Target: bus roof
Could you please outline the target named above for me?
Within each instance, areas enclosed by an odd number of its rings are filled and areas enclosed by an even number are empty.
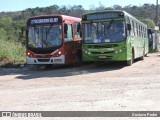
[[[140,23],[141,24],[145,25],[143,26],[148,26],[142,22],[132,15],[126,12],[127,11],[119,10],[104,10],[102,11],[97,11],[88,13],[83,15],[83,16],[88,15],[99,13],[102,13],[113,12],[113,13],[120,12],[124,14],[124,16],[130,17],[129,18],[134,20]]]
[[[110,12],[124,12],[121,10],[101,10],[103,11],[98,11],[90,12],[83,15],[85,15],[97,13],[101,13]]]
[[[52,14],[48,15],[43,15],[31,17],[27,20],[32,19],[36,18],[34,19],[39,18],[47,18],[57,16],[62,17],[63,20],[71,21],[75,21],[80,22],[81,20],[81,18],[69,16],[65,15],[57,14]]]

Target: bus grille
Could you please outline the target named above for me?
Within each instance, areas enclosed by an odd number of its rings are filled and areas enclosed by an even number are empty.
[[[118,46],[118,44],[109,44],[105,45],[88,45],[88,48],[96,49],[101,48],[113,48]]]
[[[51,60],[49,59],[38,59],[38,62],[49,62]]]
[[[114,51],[110,51],[112,52],[90,52],[93,54],[105,54],[114,53]]]

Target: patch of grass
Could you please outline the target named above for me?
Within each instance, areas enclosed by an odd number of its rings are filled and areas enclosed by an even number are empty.
[[[11,67],[12,65],[15,66],[19,64],[24,64],[25,62],[25,48],[21,43],[17,43],[12,41],[6,41],[5,39],[1,39],[0,37],[0,44],[1,42],[0,47],[0,66],[4,66],[9,64]]]

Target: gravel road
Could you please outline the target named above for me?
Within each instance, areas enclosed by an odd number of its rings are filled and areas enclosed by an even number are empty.
[[[126,66],[120,63],[111,63],[98,67],[93,64],[87,64],[80,67],[73,67],[69,66],[63,67],[58,67],[50,69],[43,69],[45,68],[36,69],[31,67],[27,68],[4,69],[0,68],[0,111],[160,111],[160,93],[159,95],[160,87],[160,53],[159,52],[150,54],[141,61],[137,61],[131,66]],[[128,118],[112,118],[112,120],[128,120]],[[132,118],[130,119],[143,120],[142,118]],[[93,119],[99,120],[99,118],[95,118]],[[61,119],[60,117],[55,119]],[[111,119],[107,118],[102,118],[105,119]],[[54,118],[49,118],[52,120]],[[65,118],[68,120],[70,118]],[[86,118],[90,120],[90,118]]]

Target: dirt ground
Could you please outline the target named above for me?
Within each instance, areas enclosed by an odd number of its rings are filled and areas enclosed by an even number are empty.
[[[69,66],[65,67],[54,67],[50,69],[46,69],[42,68],[36,69],[31,67],[29,68],[14,68],[10,69],[6,68],[0,68],[0,111],[160,111],[160,93],[159,95],[160,87],[160,53],[153,53],[148,55],[145,59],[141,61],[137,61],[131,66],[126,66],[120,63],[111,63],[98,67],[93,64],[87,64],[80,67],[73,67]],[[129,118],[112,118],[114,120],[128,120]],[[102,119],[106,119],[110,120],[111,118],[94,118],[97,120]],[[142,120],[142,118],[130,118],[130,119]],[[87,120],[93,118],[84,118]],[[150,118],[145,118],[143,120],[147,120]],[[55,118],[59,120],[63,118],[61,118]],[[78,118],[71,118],[73,119],[80,119]],[[49,118],[52,120],[54,118]],[[65,118],[69,120],[70,118]]]

